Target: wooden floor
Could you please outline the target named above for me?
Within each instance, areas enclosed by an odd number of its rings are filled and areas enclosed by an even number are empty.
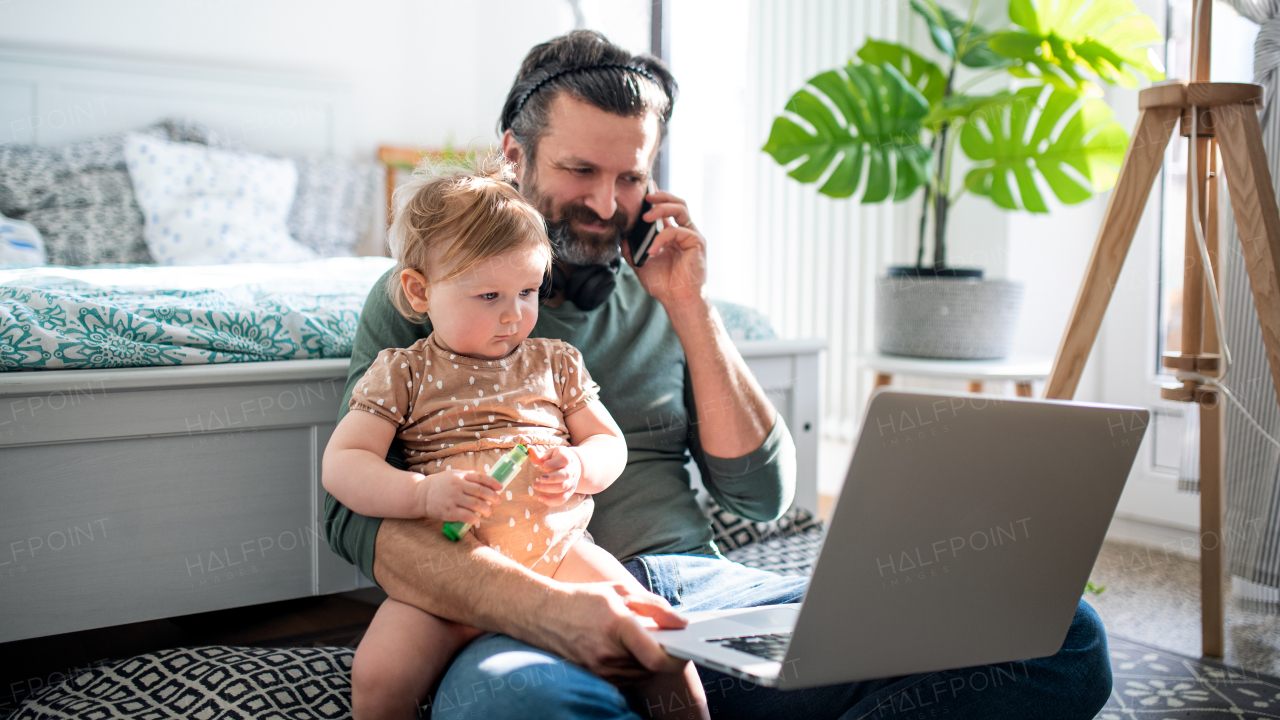
[[[104,628],[0,644],[0,708],[10,706],[30,692],[93,664],[166,648],[213,644],[251,646],[340,646],[355,647],[377,608],[377,591],[361,591],[356,593],[294,600],[242,608]]]
[[[819,518],[825,522],[829,522],[834,509],[836,497],[831,495],[819,494],[819,505],[818,514]]]

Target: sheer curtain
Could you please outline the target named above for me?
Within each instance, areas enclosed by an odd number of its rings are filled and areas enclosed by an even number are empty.
[[[818,72],[844,64],[868,37],[907,42],[908,4],[889,0],[740,0],[669,2],[671,18],[671,63],[682,89],[671,126],[670,189],[686,199],[710,247],[709,291],[713,297],[748,305],[764,313],[782,338],[821,338],[828,341],[823,370],[823,434],[852,436],[871,387],[869,374],[858,369],[856,355],[871,348],[875,277],[893,260],[900,216],[917,203],[867,205],[821,196],[813,185],[800,185],[762,151],[773,121],[793,93]]]
[[[1280,615],[1280,451],[1263,439],[1235,406],[1227,403],[1225,413],[1226,535],[1228,567],[1233,576],[1233,592],[1245,609]],[[1280,432],[1280,407],[1277,403],[1235,222],[1228,207],[1223,207],[1227,223],[1222,256],[1226,340],[1232,352],[1233,365],[1225,382],[1252,416],[1274,437]],[[1275,105],[1280,93],[1280,0],[1227,0],[1238,12],[1261,26],[1255,43],[1254,81],[1264,87],[1266,105],[1260,116],[1264,145],[1273,182],[1280,177],[1280,112]]]

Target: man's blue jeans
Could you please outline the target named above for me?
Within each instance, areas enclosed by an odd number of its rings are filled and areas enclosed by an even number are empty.
[[[1110,696],[1112,679],[1103,625],[1091,607],[1081,600],[1063,646],[1057,654],[1046,658],[786,692],[765,688],[699,667],[713,718],[738,719],[824,718],[909,720],[914,718],[1052,720],[1092,719]],[[472,642],[455,659],[432,702],[433,719],[480,718],[487,720],[565,718],[638,720],[648,713],[635,714],[614,685],[561,658],[505,636],[486,634]],[[634,559],[626,566],[640,581],[681,611],[759,606],[800,601],[807,586],[807,578],[779,576],[712,557],[662,554]]]

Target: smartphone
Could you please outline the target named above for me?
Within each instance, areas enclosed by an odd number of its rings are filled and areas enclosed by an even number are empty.
[[[646,188],[646,196],[642,203],[638,220],[628,235],[628,243],[632,253],[632,264],[637,267],[643,266],[649,257],[649,249],[656,235],[664,229],[665,225],[661,219],[651,222],[644,221],[643,217],[653,206],[647,199],[647,195],[657,191],[656,186],[651,179]]]

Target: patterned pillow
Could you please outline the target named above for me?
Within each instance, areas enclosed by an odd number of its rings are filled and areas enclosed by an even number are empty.
[[[143,216],[133,196],[132,185],[125,166],[123,133],[53,148],[29,145],[0,144],[0,213],[32,223],[42,234],[51,265],[86,265],[106,263],[152,263],[152,258],[143,238]],[[222,146],[226,141],[200,124],[171,118],[145,129],[145,135]]]
[[[137,134],[127,134],[124,151],[136,198],[144,212],[146,244],[159,265],[194,265],[257,262],[291,262],[315,259],[317,254],[290,238],[286,222],[297,184],[297,171],[292,161],[248,153],[214,149],[191,143],[175,143]]]
[[[711,522],[715,542],[721,553],[728,553],[742,547],[776,538],[782,538],[816,529],[821,530],[823,523],[805,508],[793,507],[776,520],[768,522],[756,522],[744,519],[731,513],[719,505],[713,498],[709,498],[704,511]]]
[[[142,214],[134,199],[127,172],[113,169],[91,169],[81,173],[64,176],[51,186],[49,201],[23,214],[24,219],[39,228],[46,239],[51,264],[74,266],[110,263],[151,263],[151,256],[142,237]]]
[[[41,688],[21,703],[9,720],[33,720],[53,718],[115,719],[192,718],[350,718],[350,670],[354,652],[348,648],[326,647],[313,648],[295,647],[274,649],[219,646],[170,649],[97,665],[63,681]]]
[[[294,160],[297,171],[297,190],[288,219],[288,229],[293,238],[322,257],[352,256],[363,234],[371,227],[378,201],[383,169],[379,163],[354,163],[330,157],[307,157]]]

